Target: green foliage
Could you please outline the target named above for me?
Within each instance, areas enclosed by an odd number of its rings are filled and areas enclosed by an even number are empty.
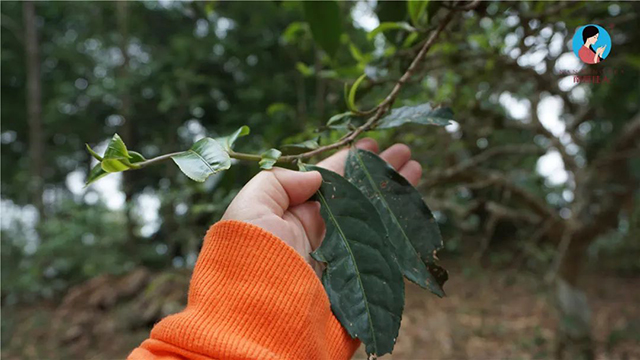
[[[120,136],[116,133],[112,138],[108,145],[101,164],[103,170],[109,173],[114,172],[119,172],[127,170],[132,167],[130,162],[131,156]]]
[[[231,168],[231,161],[228,152],[215,140],[211,138],[204,138],[195,143],[189,150],[172,156],[173,161],[177,164],[181,171],[191,179],[200,182],[205,181],[209,176],[221,171]],[[227,142],[228,146],[232,145]]]
[[[316,137],[315,139],[307,140],[303,142],[299,143],[291,144],[282,145],[280,149],[283,155],[294,155],[298,154],[312,150],[318,149],[320,147],[319,142],[320,137]]]
[[[326,124],[329,128],[336,129],[342,129],[346,128],[354,114],[350,111],[342,113],[338,114],[337,114],[331,117]]]
[[[282,153],[278,150],[273,148],[268,150],[261,154],[261,160],[259,161],[259,165],[261,169],[267,170],[272,168],[278,160]]]
[[[340,38],[342,34],[342,26],[339,6],[337,1],[328,0],[330,1],[306,1],[302,3],[305,15],[305,19],[308,23],[314,39],[329,56],[334,56],[340,45]]]
[[[86,184],[85,182],[85,187],[102,178],[109,174],[108,172],[107,172],[103,169],[101,164],[96,164],[90,171],[87,177]]]
[[[350,110],[354,112],[357,112],[358,110],[355,104],[355,99],[358,87],[359,87],[363,80],[367,78],[366,74],[363,74],[354,82],[349,91],[347,101],[347,105]]]
[[[412,26],[406,22],[384,22],[367,34],[367,38],[370,40],[374,38],[378,34],[386,31],[393,30],[405,30],[411,32],[413,32],[417,30]]]
[[[412,123],[424,125],[431,125],[444,126],[448,124],[450,120],[453,120],[453,112],[448,108],[441,108],[433,109],[428,103],[416,106],[407,106],[393,109],[390,113],[381,119],[376,129],[387,129],[401,126],[407,123]]]
[[[317,196],[321,206],[321,214],[326,224],[326,234],[321,246],[311,255],[314,259],[327,263],[327,267],[322,276],[322,280],[332,305],[332,310],[351,336],[362,340],[369,354],[383,355],[392,351],[398,334],[404,302],[404,285],[398,265],[386,240],[387,232],[375,208],[367,198],[353,185],[336,173],[314,166],[308,166],[308,170],[318,170],[324,179]]]
[[[87,144],[85,144],[86,146],[87,151],[97,160],[100,162],[104,161],[103,160],[103,157],[98,154]]]
[[[216,141],[223,146],[223,147],[227,152],[233,149],[236,140],[240,137],[246,136],[250,133],[250,129],[247,125],[241,127],[230,135],[225,137],[217,138]]]
[[[204,136],[215,140],[228,153],[236,140],[251,128],[252,138],[234,145],[258,162],[264,150],[276,146],[285,155],[296,155],[336,141],[367,119],[347,109],[370,108],[386,96],[413,56],[412,46],[424,39],[450,4],[437,1],[378,1],[374,9],[381,26],[368,33],[358,25],[353,7],[362,3],[232,2],[207,3],[193,2],[127,2],[128,33],[121,32],[116,4],[104,2],[41,2],[36,5],[40,51],[44,153],[41,159],[46,207],[37,229],[8,229],[2,228],[3,300],[61,294],[71,285],[100,274],[123,272],[150,259],[164,267],[192,266],[205,228],[217,220],[240,187],[259,170],[258,166],[241,162],[203,183],[190,182],[174,166],[154,167],[113,179],[112,187],[121,189],[127,205],[107,209],[104,196],[96,197],[101,185],[81,190],[70,186],[79,174],[89,184],[109,174],[102,167],[103,157],[91,149],[82,150],[84,140],[102,150],[115,132],[125,135],[127,157],[115,151],[105,166],[112,171],[128,171],[166,151],[186,150]],[[508,188],[484,181],[483,173],[497,174],[554,212],[570,210],[577,217],[570,196],[595,193],[602,197],[581,199],[579,204],[602,204],[619,191],[620,170],[606,179],[605,162],[591,172],[594,161],[608,153],[623,128],[638,111],[638,43],[634,20],[623,15],[637,12],[634,3],[575,3],[552,4],[482,2],[477,10],[454,18],[402,90],[397,106],[446,102],[455,109],[461,130],[422,127],[370,133],[383,147],[393,141],[410,143],[414,156],[424,167],[429,181],[443,170],[501,145],[533,144],[552,149],[548,139],[532,128],[513,129],[529,119],[512,117],[505,93],[529,105],[550,95],[563,103],[557,119],[564,125],[567,149],[578,162],[581,172],[594,174],[588,181],[575,176],[575,184],[549,185],[536,170],[540,154],[492,157],[448,181],[429,186],[429,198],[448,248],[463,256],[476,248],[480,238],[490,240],[489,260],[500,254],[508,261],[519,255],[546,268],[558,249],[551,234],[536,236],[543,226],[500,217],[494,233],[487,224],[494,223],[490,204],[499,204],[518,215],[529,212],[529,204]],[[2,200],[30,208],[33,180],[30,129],[25,105],[27,89],[21,2],[2,2]],[[602,84],[579,84],[567,92],[559,88],[555,68],[565,63],[560,57],[573,56],[565,46],[577,27],[601,17],[611,19],[614,51],[603,66],[625,72]],[[589,247],[592,262],[630,274],[638,274],[637,225],[626,224],[629,209],[619,213],[620,226]],[[408,123],[445,125],[452,116],[422,104],[422,110],[400,117],[397,108],[376,127],[383,130]],[[364,72],[365,65],[372,81],[360,85],[350,102],[351,88],[347,87],[344,102],[338,94]],[[150,222],[140,214],[157,213],[158,230],[141,235]],[[139,205],[138,200],[149,197],[160,202],[158,211]],[[570,125],[587,108],[590,112],[573,134]],[[197,161],[201,180],[209,176],[208,162]],[[531,62],[539,51],[548,53],[539,63]],[[583,217],[582,223],[591,223],[588,210]]]
[[[424,25],[422,20],[426,13],[429,2],[428,0],[408,0],[407,2],[408,10],[412,23],[416,26]]]
[[[401,270],[408,279],[439,296],[444,296],[442,286],[447,279],[446,271],[436,266],[436,252],[443,247],[443,243],[438,226],[431,212],[422,199],[422,195],[401,175],[382,159],[373,153],[354,148],[350,150],[345,169],[345,175],[350,182],[358,187],[362,192],[373,204],[379,213],[388,233],[388,238],[391,243]]]
[[[120,214],[115,213],[100,205],[80,205],[67,201],[60,205],[60,216],[50,219],[39,228],[42,243],[33,251],[25,251],[25,245],[38,241],[32,237],[33,232],[24,227],[14,227],[2,230],[2,283],[3,295],[10,295],[10,303],[20,298],[33,299],[34,295],[52,297],[62,292],[69,286],[105,273],[122,274],[130,270],[132,266],[140,261],[139,254],[147,254],[143,257],[157,256],[156,252],[151,248],[149,243],[133,243],[128,241],[125,235],[126,219]]]

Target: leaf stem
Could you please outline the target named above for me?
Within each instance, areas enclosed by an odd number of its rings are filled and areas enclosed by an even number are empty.
[[[230,157],[239,160],[254,161],[258,161],[258,162],[263,158],[259,155],[255,154],[241,153],[230,150],[229,149],[228,153]]]
[[[360,111],[357,115],[367,115],[374,114],[363,125],[352,131],[336,142],[301,154],[284,156],[278,160],[282,162],[290,162],[309,158],[326,151],[332,150],[343,146],[353,142],[360,134],[373,128],[386,112],[388,111],[395,100],[404,84],[409,80],[416,70],[419,64],[424,58],[440,34],[452,19],[454,15],[457,11],[464,11],[473,9],[479,4],[479,0],[476,0],[471,3],[463,7],[450,10],[438,26],[431,34],[421,49],[405,72],[396,83],[387,97],[379,104],[375,107],[367,111]]]
[[[136,163],[134,164],[137,165],[139,169],[140,168],[167,160],[171,158],[171,157],[182,153],[183,152],[173,152],[175,153],[170,153],[162,155],[159,156],[154,158],[148,159],[144,161]]]
[[[437,28],[433,31],[403,75],[400,77],[391,91],[383,101],[372,109],[365,111],[355,111],[355,113],[361,116],[367,116],[373,114],[363,125],[352,130],[336,142],[296,155],[288,155],[282,156],[276,161],[279,163],[294,163],[343,146],[351,143],[362,133],[372,129],[382,117],[389,110],[399,94],[404,84],[407,83],[416,70],[419,64],[424,58],[440,34],[452,19],[454,14],[458,11],[464,11],[474,9],[478,4],[480,0],[476,0],[468,5],[451,9],[443,19]],[[255,154],[241,153],[230,150],[227,152],[231,158],[248,161],[254,161],[258,162],[262,159],[261,155]],[[140,168],[170,159],[173,156],[180,154],[182,152],[176,152],[163,155],[134,164]]]

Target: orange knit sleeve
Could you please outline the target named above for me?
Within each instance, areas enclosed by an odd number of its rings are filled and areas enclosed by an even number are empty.
[[[331,312],[328,299],[321,283],[310,266],[289,246],[272,234],[256,226],[236,221],[223,221],[212,226],[208,232],[191,280],[187,307],[181,312],[161,320],[153,329],[149,338],[129,355],[130,359],[349,359],[359,346],[359,341],[352,339]]]

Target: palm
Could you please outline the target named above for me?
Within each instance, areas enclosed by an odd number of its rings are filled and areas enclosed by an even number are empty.
[[[319,275],[323,266],[311,258],[310,253],[320,245],[324,237],[325,227],[319,211],[321,206],[317,202],[307,201],[319,188],[321,180],[318,172],[301,173],[282,169],[274,169],[270,171],[264,171],[255,176],[240,192],[230,205],[224,215],[222,220],[237,220],[250,223],[274,234],[290,246],[305,259]],[[379,155],[398,171],[414,185],[419,181],[422,171],[421,166],[416,161],[410,160],[411,154],[408,146],[396,144]],[[318,166],[343,174],[348,149],[344,149],[319,163]],[[358,148],[376,152],[378,147],[374,140],[365,139],[356,144]]]

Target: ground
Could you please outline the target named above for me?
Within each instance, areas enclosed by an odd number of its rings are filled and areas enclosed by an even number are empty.
[[[398,342],[393,354],[382,358],[391,360],[446,359],[547,359],[553,357],[554,333],[556,321],[549,287],[537,276],[509,270],[482,269],[459,261],[445,264],[450,271],[450,279],[445,288],[448,296],[440,299],[411,284],[407,284],[406,305]],[[60,304],[44,303],[7,307],[3,306],[3,359],[121,359],[148,335],[149,329],[157,319],[179,310],[185,304],[189,273],[185,271],[156,274],[140,269],[124,277],[103,276],[72,289]],[[593,330],[598,359],[640,359],[640,279],[592,273],[585,276],[584,281],[593,311]],[[354,359],[366,359],[361,348]]]

